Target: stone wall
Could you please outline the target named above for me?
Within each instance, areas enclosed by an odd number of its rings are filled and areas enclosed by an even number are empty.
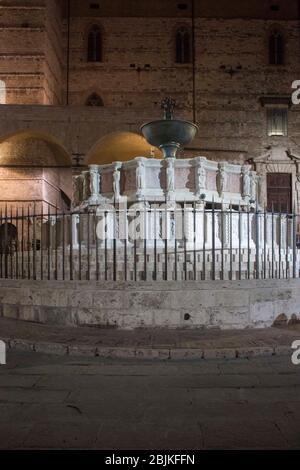
[[[27,105],[36,104],[55,104],[61,102],[62,75],[62,51],[61,8],[56,0],[12,0],[0,2],[0,78],[6,84],[6,104],[18,103]]]
[[[143,327],[194,328],[258,328],[271,326],[280,315],[284,314],[288,320],[300,319],[300,301],[299,280],[236,281],[166,282],[114,283],[109,282],[83,281],[64,282],[58,281],[22,281],[0,280],[0,316],[36,322],[76,326],[92,325],[130,329]]]

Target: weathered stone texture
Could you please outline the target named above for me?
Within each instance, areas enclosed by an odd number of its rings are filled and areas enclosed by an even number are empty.
[[[280,315],[285,314],[288,322],[291,318],[300,318],[299,306],[300,300],[297,280],[235,281],[172,282],[116,283],[89,281],[17,281],[0,280],[1,316],[50,324],[75,325],[91,325],[106,326],[128,329],[147,327],[190,328],[260,328],[272,325]]]

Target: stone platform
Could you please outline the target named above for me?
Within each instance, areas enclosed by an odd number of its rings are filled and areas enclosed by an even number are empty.
[[[67,281],[0,280],[1,317],[17,319],[53,325],[70,326],[92,326],[132,330],[139,328],[200,329],[204,328],[235,329],[271,327],[282,316],[288,321],[294,322],[300,319],[300,292],[298,279],[218,281],[161,281],[149,282]]]

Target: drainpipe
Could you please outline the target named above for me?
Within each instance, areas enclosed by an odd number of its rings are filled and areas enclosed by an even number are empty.
[[[70,58],[70,0],[67,0],[67,62],[66,81],[66,103],[68,106],[69,102],[69,78]]]
[[[195,0],[191,0],[191,4],[192,16],[191,21],[192,19],[192,92],[193,98],[192,96],[193,106],[193,122],[196,122],[196,64],[195,43]]]

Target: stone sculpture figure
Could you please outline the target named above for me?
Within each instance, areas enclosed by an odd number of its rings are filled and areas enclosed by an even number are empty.
[[[175,190],[174,171],[174,164],[172,160],[170,159],[167,160],[166,175],[166,180],[167,192],[172,192]]]
[[[219,169],[217,177],[217,183],[219,195],[221,196],[224,191],[226,190],[227,182],[227,175],[225,165],[224,163],[220,163],[219,165]]]
[[[90,165],[89,168],[89,172],[90,178],[89,176],[90,192],[90,198],[91,202],[95,202],[98,200],[99,196],[100,189],[99,180],[100,180],[99,175],[99,169],[98,165]]]
[[[255,171],[251,171],[250,184],[250,202],[255,202],[257,198],[257,179],[258,179],[256,174]]]
[[[245,166],[242,167],[243,183],[243,194],[242,194],[244,198],[250,196],[250,174],[249,167]]]
[[[142,162],[138,162],[138,164],[136,168],[136,182],[137,192],[139,193],[143,190],[144,186],[144,166]]]
[[[197,168],[197,189],[199,194],[201,190],[206,188],[206,171],[202,163],[200,162]]]
[[[119,198],[120,194],[120,174],[119,167],[117,166],[115,166],[113,174],[113,190],[115,198]]]
[[[90,197],[90,171],[88,170],[82,172],[83,178],[83,194],[82,198],[84,202],[85,201]]]
[[[74,207],[77,207],[82,201],[82,176],[80,175],[73,177],[73,203]]]
[[[174,107],[175,109],[176,102],[172,99],[170,97],[166,97],[161,103],[161,107],[164,111],[164,119],[169,120],[173,119]]]

